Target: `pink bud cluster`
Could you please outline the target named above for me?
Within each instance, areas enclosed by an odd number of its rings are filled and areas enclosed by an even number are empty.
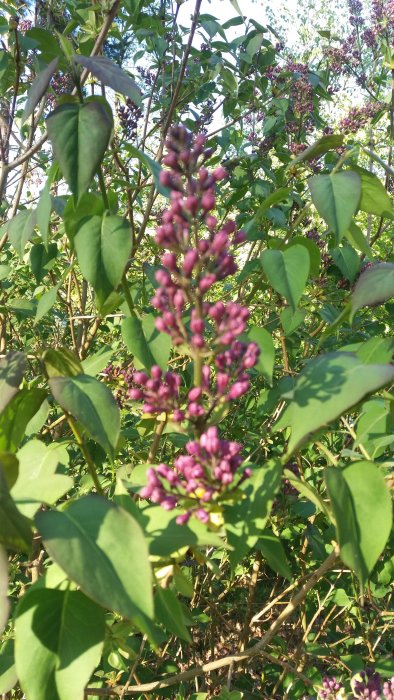
[[[129,399],[143,401],[143,409],[150,413],[164,413],[177,422],[189,420],[200,440],[186,444],[187,454],[176,459],[173,468],[163,464],[148,470],[148,485],[140,494],[170,510],[179,504],[187,511],[177,519],[179,523],[187,522],[192,513],[206,523],[209,519],[209,504],[217,500],[234,480],[234,472],[241,463],[240,445],[219,439],[216,427],[207,427],[214,410],[218,405],[238,399],[248,391],[251,382],[247,372],[258,362],[259,348],[255,343],[240,342],[239,338],[246,330],[250,311],[236,302],[210,301],[207,297],[216,283],[235,273],[238,269],[231,249],[245,241],[245,233],[236,230],[234,220],[219,224],[213,213],[216,206],[215,185],[226,177],[226,171],[220,166],[210,172],[204,164],[214,151],[205,147],[206,138],[200,134],[195,137],[182,126],[176,126],[170,132],[166,144],[168,150],[162,161],[169,169],[161,172],[161,183],[170,189],[170,206],[164,213],[156,234],[156,243],[165,250],[161,259],[162,266],[156,273],[157,288],[151,304],[160,312],[156,322],[157,329],[170,335],[174,346],[183,346],[194,361],[194,385],[188,389],[183,386],[181,377],[173,372],[162,373],[159,367],[152,367],[150,377],[141,371],[133,374],[133,386],[128,393]]]
[[[250,470],[245,469],[234,486],[235,473],[242,461],[240,454],[242,447],[239,443],[220,440],[217,427],[211,427],[196,440],[188,442],[186,446],[187,454],[177,457],[174,462],[175,470],[165,464],[160,464],[155,468],[148,468],[147,473],[147,486],[141,490],[140,495],[160,505],[167,510],[172,510],[179,504],[187,510],[176,518],[177,524],[186,524],[192,515],[206,524],[210,518],[208,504],[218,502],[224,493],[228,494],[230,485],[235,489],[246,478],[250,476]]]

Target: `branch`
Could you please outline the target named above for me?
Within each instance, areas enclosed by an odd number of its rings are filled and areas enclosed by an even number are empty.
[[[310,577],[295,595],[258,642],[244,652],[231,655],[222,658],[157,681],[131,686],[124,695],[131,695],[137,693],[150,692],[171,686],[182,681],[187,681],[215,670],[245,661],[263,653],[264,648],[272,639],[286,620],[291,616],[294,611],[304,600],[308,593],[323,576],[337,563],[339,551],[336,544],[333,551],[321,565]],[[108,696],[119,696],[123,691],[123,686],[117,686],[113,688],[89,688],[85,689],[85,695]]]

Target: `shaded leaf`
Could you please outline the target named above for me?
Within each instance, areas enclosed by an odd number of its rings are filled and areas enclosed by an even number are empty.
[[[17,551],[30,552],[32,540],[32,535],[29,522],[18,510],[10,494],[4,474],[0,468],[0,544]]]
[[[119,94],[120,93],[129,98],[140,107],[142,106],[141,93],[139,88],[135,81],[121,68],[106,56],[92,56],[74,55],[73,58],[75,62],[88,69],[96,78]]]
[[[309,254],[305,247],[299,245],[295,245],[283,251],[266,249],[260,256],[261,264],[268,280],[275,290],[286,299],[293,309],[295,310],[304,290],[308,278],[310,267],[310,261]]]
[[[32,388],[34,389],[23,388],[14,396],[0,416],[0,450],[4,451],[13,452],[17,449],[25,433],[26,428],[29,422],[39,409],[47,394],[44,389]]]
[[[43,96],[49,84],[51,79],[57,68],[60,59],[56,56],[46,68],[39,72],[28,91],[27,100],[23,111],[21,123],[24,124],[33,112],[38,103]]]
[[[10,604],[8,598],[8,557],[5,549],[0,544],[0,635],[2,634],[7,623],[10,609]]]
[[[156,591],[155,600],[155,614],[156,618],[167,630],[181,639],[191,643],[191,638],[183,619],[183,614],[182,607],[175,594],[168,588],[164,589],[158,586]]]
[[[9,221],[7,225],[9,240],[21,259],[23,256],[26,245],[32,236],[36,223],[36,212],[33,210],[21,210],[14,218]]]
[[[351,318],[353,318],[356,312],[363,307],[382,303],[394,296],[394,263],[377,263],[362,272],[354,288],[351,300]]]
[[[14,687],[17,681],[16,671],[14,661],[14,640],[9,638],[0,645],[0,693],[6,693]]]
[[[357,173],[350,171],[341,172],[328,175],[317,175],[312,177],[307,181],[311,192],[312,200],[319,214],[326,222],[329,228],[334,232],[335,236],[336,244],[338,244],[345,233],[348,230],[353,217],[359,205],[361,193],[361,178]]]
[[[256,548],[261,551],[264,557],[273,571],[290,580],[292,579],[292,575],[284,548],[279,538],[267,529],[262,532],[256,544]]]
[[[21,383],[26,366],[26,358],[24,354],[20,352],[14,351],[7,354],[6,357],[0,360],[0,412],[2,412],[18,391]]]
[[[77,356],[67,348],[52,349],[51,348],[44,351],[42,358],[47,376],[50,378],[60,376],[76,376],[84,373],[82,364]]]

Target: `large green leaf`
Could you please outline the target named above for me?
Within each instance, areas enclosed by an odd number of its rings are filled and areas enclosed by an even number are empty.
[[[152,577],[148,554],[148,546],[141,528],[128,512],[99,496],[90,495],[71,503],[62,511],[39,512],[36,516],[37,527],[52,558],[63,569],[70,579],[76,582],[86,594],[101,605],[133,620],[143,631],[153,616]]]
[[[353,317],[358,310],[363,307],[382,303],[394,296],[394,263],[378,263],[366,269],[360,276],[354,288],[351,301],[352,310],[351,317]]]
[[[16,671],[14,661],[14,639],[8,638],[2,643],[0,643],[0,693],[5,694],[15,686],[17,679]]]
[[[337,245],[349,227],[353,217],[359,205],[361,193],[361,178],[357,173],[350,171],[341,172],[328,175],[317,175],[310,178],[308,182],[313,202],[319,214],[326,222],[328,226],[335,234],[336,243]]]
[[[249,329],[248,336],[251,341],[257,343],[260,349],[260,353],[259,360],[256,366],[256,368],[264,377],[271,386],[275,359],[275,348],[271,334],[264,328],[260,328],[256,326]]]
[[[16,668],[20,684],[29,700],[83,700],[85,687],[92,673],[99,662],[103,647],[105,632],[105,611],[79,591],[42,588],[32,588],[24,595],[17,608],[15,622],[15,656]]]
[[[166,367],[171,347],[171,340],[166,334],[158,332],[151,322],[149,330],[145,323],[136,317],[126,317],[122,324],[122,332],[123,338],[128,349],[134,356],[138,364],[148,370],[155,364],[159,364],[164,370]],[[145,332],[144,324],[147,329],[147,335]]]
[[[83,275],[93,287],[100,306],[117,287],[121,281],[131,251],[132,241],[130,226],[126,220],[120,217],[104,214],[104,217],[92,216],[82,221],[74,240],[78,261]]]
[[[18,451],[17,455],[19,462],[19,474],[16,482],[11,490],[11,494],[20,512],[27,517],[32,518],[42,503],[53,504],[73,487],[73,481],[71,477],[58,472],[61,466],[68,464],[68,453],[64,445],[54,443],[48,446],[38,440],[34,439],[28,442]]]
[[[22,210],[7,223],[8,236],[11,244],[21,258],[23,257],[25,248],[28,241],[29,241],[33,234],[36,223],[36,212],[33,210]]]
[[[5,547],[23,551],[29,553],[31,547],[32,537],[31,529],[28,521],[18,510],[13,500],[10,495],[7,483],[4,474],[0,468],[0,545],[4,545]]]
[[[355,250],[349,246],[335,247],[331,252],[332,258],[344,277],[352,283],[358,274],[360,267],[360,260]]]
[[[48,377],[49,378],[61,376],[76,376],[84,373],[82,364],[77,356],[67,348],[64,347],[56,349],[50,348],[44,351],[42,355],[42,362],[44,363],[45,371]]]
[[[0,360],[0,412],[2,412],[18,391],[21,383],[26,364],[26,358],[24,354],[20,352],[14,351],[7,354],[6,357]]]
[[[0,637],[5,627],[8,620],[10,605],[8,598],[8,557],[5,549],[0,544]]]
[[[117,92],[133,100],[138,106],[142,105],[140,89],[133,79],[121,68],[106,56],[99,56],[89,57],[81,55],[74,55],[73,60],[87,69],[97,78],[103,83]]]
[[[392,202],[384,186],[377,176],[369,171],[353,165],[353,169],[361,178],[361,197],[359,205],[360,210],[382,217],[394,218],[394,211]]]
[[[333,468],[326,469],[325,477],[336,523],[337,534],[343,561],[354,570],[362,582],[366,580],[375,565],[385,546],[391,531],[392,523],[392,508],[390,495],[383,475],[379,469],[373,462],[361,461],[352,464],[343,469]]]
[[[114,458],[120,434],[120,414],[119,409],[109,388],[93,377],[86,375],[79,375],[70,377],[52,377],[49,381],[50,388],[54,397],[61,407],[79,421],[93,439],[100,444],[109,455]]]
[[[0,416],[0,450],[12,452],[16,451],[25,433],[26,428],[29,422],[39,409],[47,394],[44,389],[32,388],[34,389],[23,388],[14,396]]]
[[[24,124],[32,113],[40,100],[43,96],[49,84],[51,79],[57,68],[60,59],[56,56],[43,70],[39,72],[37,76],[30,86],[22,117],[21,123]]]
[[[286,299],[293,309],[295,310],[304,290],[308,278],[310,267],[310,260],[308,250],[303,246],[299,245],[295,245],[284,251],[267,249],[262,253],[260,258],[262,266],[268,280],[275,290]]]
[[[280,430],[287,426],[291,426],[291,436],[288,446],[289,454],[297,448],[318,429],[336,419],[344,412],[359,402],[363,397],[389,383],[394,379],[394,367],[390,365],[370,364],[366,367],[355,354],[344,352],[333,352],[318,357],[308,363],[297,378],[293,390],[284,395],[285,399],[290,399],[290,403],[274,427],[275,431]]]
[[[48,135],[52,145],[55,156],[60,166],[63,175],[72,192],[79,199],[89,186],[101,162],[110,139],[113,125],[109,112],[101,102],[97,100],[82,104],[72,103],[66,103],[56,108],[47,119],[47,125]]]

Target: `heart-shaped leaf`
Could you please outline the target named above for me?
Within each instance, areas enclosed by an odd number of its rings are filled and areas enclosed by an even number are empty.
[[[394,296],[394,263],[379,263],[366,269],[360,276],[354,288],[351,301],[352,308],[351,313],[352,318],[359,309],[363,307],[382,303]]]
[[[113,123],[109,112],[100,101],[96,100],[82,104],[66,103],[56,108],[47,119],[47,126],[48,136],[53,148],[54,154],[58,162],[63,175],[72,192],[78,200],[89,186],[101,162],[110,139]]]
[[[329,175],[318,175],[311,177],[308,181],[309,188],[311,192],[312,200],[319,214],[325,221],[330,229],[334,232],[337,246],[342,237],[348,229],[355,213],[359,205],[361,193],[361,179],[358,173],[350,171],[343,171],[338,173],[333,173]]]
[[[299,245],[295,245],[284,251],[270,249],[263,251],[260,258],[263,269],[268,280],[274,289],[287,300],[293,310],[295,310],[304,290],[308,278],[310,267],[310,260],[308,250],[303,246]]]

